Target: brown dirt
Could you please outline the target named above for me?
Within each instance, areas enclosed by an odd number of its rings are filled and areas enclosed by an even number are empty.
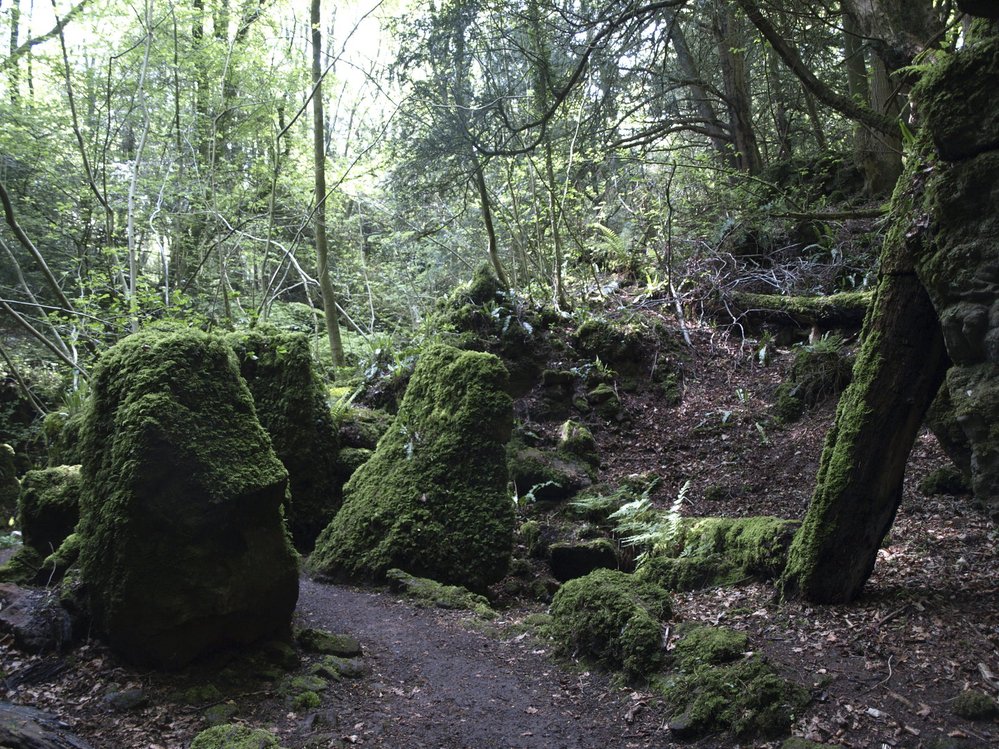
[[[964,687],[999,692],[999,564],[995,551],[997,527],[970,507],[968,498],[924,497],[914,489],[920,478],[946,462],[933,437],[922,434],[912,454],[902,507],[861,600],[848,605],[821,607],[775,601],[773,587],[761,584],[678,595],[677,620],[724,624],[748,632],[752,648],[812,691],[813,700],[794,727],[795,735],[846,747],[986,747],[999,745],[999,723],[961,720],[951,712],[951,702]],[[296,624],[353,633],[364,645],[367,672],[362,678],[331,684],[317,710],[294,712],[272,682],[260,682],[233,699],[236,719],[274,730],[289,749],[354,746],[498,749],[502,747],[674,747],[667,724],[668,709],[650,691],[616,685],[607,675],[551,659],[548,643],[524,634],[523,618],[544,608],[541,604],[513,603],[489,623],[465,613],[419,608],[388,593],[324,585],[303,579]],[[592,422],[603,456],[602,480],[653,470],[665,477],[655,499],[668,505],[688,480],[684,514],[802,516],[812,489],[823,436],[834,414],[828,403],[793,426],[775,427],[768,418],[774,390],[790,358],[785,350],[771,367],[759,367],[753,347],[709,329],[698,329],[694,349],[683,358],[683,400],[669,408],[650,395],[621,393],[631,420],[615,425]],[[93,641],[60,660],[69,668],[41,682],[24,684],[9,692],[6,699],[54,711],[97,748],[183,749],[204,725],[205,704],[187,705],[174,692],[214,680],[213,665],[167,675],[138,671],[122,663]],[[106,693],[134,685],[149,697],[147,706],[116,712],[105,700]],[[21,656],[0,640],[0,661],[9,674],[49,659]],[[737,745],[717,735],[689,745],[702,748]],[[779,742],[747,742],[743,746],[779,746]]]

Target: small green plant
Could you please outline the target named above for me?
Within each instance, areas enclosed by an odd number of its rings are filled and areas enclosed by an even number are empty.
[[[334,426],[339,427],[342,423],[354,400],[358,397],[364,386],[359,386],[351,392],[347,393],[342,393],[335,398],[331,398],[330,407],[330,411]],[[334,389],[331,388],[331,397],[334,393]]]
[[[681,510],[691,483],[688,479],[683,485],[666,513],[654,507],[649,499],[648,490],[638,499],[625,505],[609,516],[616,525],[616,533],[622,537],[622,545],[644,548],[637,558],[639,563],[649,555],[675,551],[680,538],[682,518]]]
[[[530,490],[521,495],[517,493],[516,485],[512,483],[512,495],[514,506],[517,511],[523,511],[536,501],[536,492],[549,487],[561,488],[560,484],[552,479],[547,481],[533,485]]]

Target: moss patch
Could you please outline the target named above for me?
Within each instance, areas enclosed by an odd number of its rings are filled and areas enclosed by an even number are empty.
[[[923,478],[918,485],[918,490],[923,494],[928,496],[937,495],[959,495],[969,493],[971,488],[965,476],[954,465],[948,465],[933,471]]]
[[[851,380],[852,360],[844,350],[842,338],[836,336],[830,336],[811,345],[798,347],[788,379],[779,386],[776,394],[775,413],[778,419],[784,422],[793,422],[800,418],[805,411],[842,392]]]
[[[348,635],[336,634],[323,630],[309,628],[301,630],[296,633],[296,639],[302,649],[308,652],[346,657],[352,657],[360,655],[362,651],[360,643],[354,638]]]
[[[755,736],[774,738],[786,733],[809,700],[807,691],[781,677],[758,656],[732,664],[717,666],[702,666],[689,673],[681,673],[657,684],[656,688],[666,700],[671,716],[669,726],[675,737],[684,740],[715,733],[728,733],[740,738]]]
[[[371,458],[351,477],[345,488],[344,506],[320,536],[307,566],[319,577],[382,580],[389,569],[399,568],[416,575],[480,590],[504,577],[511,555],[514,518],[513,505],[508,495],[505,446],[512,428],[512,400],[506,393],[506,372],[501,362],[492,355],[438,345],[427,348],[417,366],[396,419]]]
[[[276,454],[288,471],[291,501],[286,510],[286,518],[297,547],[305,552],[311,549],[319,533],[329,522],[340,506],[342,481],[338,474],[336,434],[323,387],[315,374],[307,336],[299,333],[282,333],[269,327],[228,335],[227,341],[237,355],[241,374],[248,384],[259,421],[270,437]]]
[[[206,729],[197,735],[191,743],[190,749],[282,749],[277,737],[267,731],[238,724],[223,724]]]
[[[974,721],[983,720],[988,720],[999,717],[999,705],[995,699],[980,690],[965,690],[960,693],[952,704],[952,712],[959,717]]]
[[[745,633],[722,627],[703,625],[698,625],[686,629],[674,649],[672,655],[677,667],[683,672],[692,672],[703,665],[719,665],[740,659],[748,649],[748,638]]]
[[[550,610],[552,618],[550,631],[560,654],[585,656],[610,669],[619,669],[630,678],[644,677],[657,669],[663,661],[661,623],[672,615],[672,604],[669,595],[657,585],[641,581],[629,574],[611,570],[596,570],[588,575],[567,582],[555,595]]]
[[[496,618],[496,613],[491,609],[488,599],[481,595],[472,592],[460,586],[446,585],[430,579],[413,576],[398,569],[392,569],[387,572],[387,577],[393,590],[402,593],[411,600],[445,609],[472,611],[482,618],[491,619]]]
[[[34,583],[42,567],[43,557],[37,550],[27,546],[21,546],[6,563],[0,566],[0,582],[8,582],[23,585],[30,585]]]

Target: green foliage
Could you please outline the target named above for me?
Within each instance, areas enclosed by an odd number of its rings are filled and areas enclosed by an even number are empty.
[[[488,599],[481,595],[472,592],[460,586],[446,585],[430,579],[413,576],[398,569],[391,569],[385,574],[393,590],[403,593],[406,597],[422,604],[450,610],[462,610],[474,612],[480,619],[496,619],[496,614],[489,605]]]
[[[191,744],[190,749],[282,749],[276,736],[265,730],[252,728],[242,724],[224,724],[209,728],[197,734]]]
[[[828,397],[839,394],[851,382],[853,361],[844,348],[843,339],[839,336],[827,334],[813,344],[800,346],[796,353],[790,376],[777,390],[776,415],[782,422],[795,422],[806,409],[814,407]]]

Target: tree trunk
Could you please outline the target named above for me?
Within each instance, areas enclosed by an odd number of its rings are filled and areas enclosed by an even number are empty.
[[[510,283],[499,256],[497,239],[492,214],[491,206],[484,175],[484,167],[476,162],[474,169],[474,178],[480,202],[480,206],[487,236],[488,254],[497,278],[504,289],[510,289]]]
[[[314,86],[313,101],[313,122],[316,207],[314,221],[317,262],[317,271],[325,314],[326,327],[333,364],[338,367],[344,366],[346,362],[340,333],[335,291],[329,274],[329,255],[326,230],[326,192],[325,165],[326,160],[322,84],[323,69],[320,8],[322,0],[311,0],[312,51],[312,78]]]
[[[915,260],[926,231],[912,230],[919,203],[912,196],[921,189],[896,190],[892,212],[897,218],[883,249],[880,278],[864,330],[862,346],[853,371],[853,381],[841,397],[834,424],[825,441],[814,493],[806,517],[792,545],[781,585],[784,597],[800,596],[818,603],[848,602],[858,596],[873,569],[879,547],[892,524],[901,499],[904,474],[908,456],[925,415],[942,382],[949,363],[937,314],[915,271]],[[917,175],[914,166],[908,176]]]
[[[749,174],[758,174],[762,169],[762,162],[752,118],[752,98],[746,62],[747,36],[740,20],[731,13],[726,3],[718,3],[715,28],[727,106],[729,111],[730,125],[735,147],[735,156],[740,169]]]

